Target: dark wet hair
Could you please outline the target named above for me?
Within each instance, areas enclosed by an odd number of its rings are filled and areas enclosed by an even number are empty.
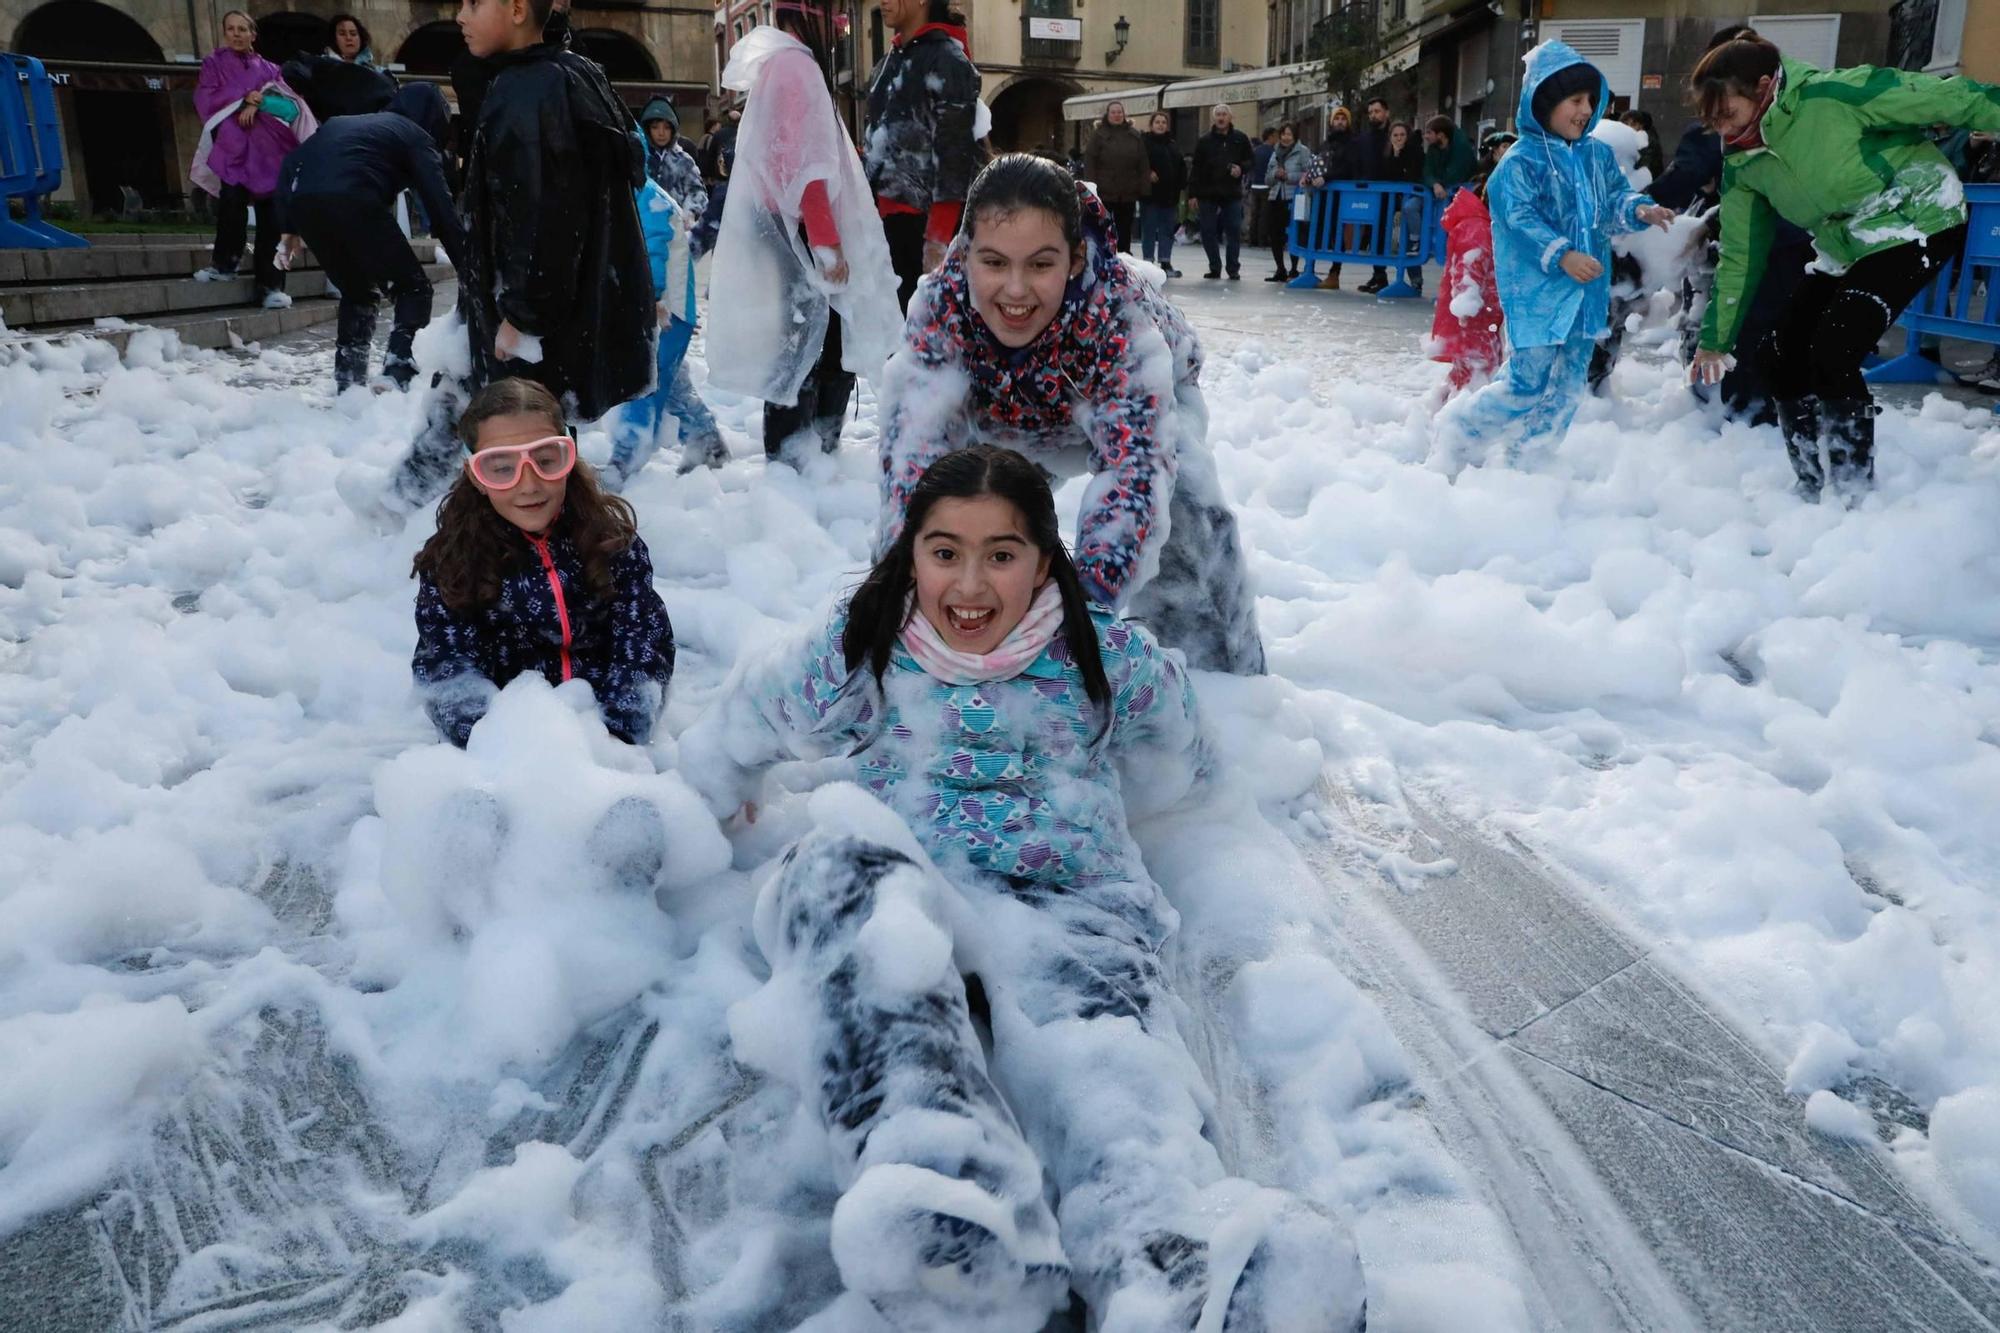
[[[997,157],[979,172],[968,192],[963,213],[962,228],[969,239],[980,219],[991,213],[1003,218],[1023,209],[1043,209],[1058,218],[1066,242],[1073,247],[1084,241],[1081,211],[1074,177],[1061,165],[1031,153],[1008,153]]]
[[[1776,46],[1747,26],[1731,37],[1711,46],[1690,74],[1687,87],[1688,99],[1703,123],[1712,123],[1720,113],[1724,100],[1732,95],[1756,99],[1758,82],[1765,77],[1779,75],[1782,57]]]
[[[948,453],[928,466],[910,496],[901,533],[889,551],[879,559],[850,599],[842,649],[850,674],[867,666],[879,684],[910,614],[908,605],[914,584],[914,548],[931,510],[943,499],[995,496],[1011,503],[1020,512],[1030,540],[1049,561],[1049,575],[1062,592],[1063,632],[1069,655],[1081,674],[1088,698],[1103,710],[1108,724],[1112,694],[1098,647],[1096,630],[1076,567],[1061,537],[1052,492],[1042,470],[1020,453],[988,445],[978,445]]]
[[[448,608],[462,614],[493,604],[505,579],[529,567],[532,556],[518,529],[501,515],[463,469],[437,510],[438,528],[414,558],[412,575],[430,578]],[[637,519],[627,501],[602,491],[590,466],[579,458],[567,479],[562,510],[550,529],[568,535],[583,562],[585,587],[591,599],[602,602],[614,593],[613,562],[633,544]],[[555,434],[570,434],[560,404],[546,388],[531,380],[505,377],[486,386],[475,395],[458,422],[457,433],[470,451],[476,443],[480,426],[491,418],[512,415],[543,416]]]
[[[334,15],[329,21],[329,45],[335,42],[339,26],[344,22],[353,24],[359,36],[361,52],[372,50],[372,39],[368,28],[359,18],[350,13],[341,12]]]

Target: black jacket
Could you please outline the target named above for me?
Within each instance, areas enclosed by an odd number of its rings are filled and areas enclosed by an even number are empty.
[[[1223,135],[1212,127],[1199,137],[1195,146],[1187,193],[1193,198],[1226,201],[1242,197],[1256,159],[1251,142],[1243,131],[1233,128]],[[1232,165],[1240,168],[1239,174],[1232,176],[1229,169]]]
[[[1378,128],[1364,119],[1355,130],[1355,180],[1378,181],[1386,179],[1388,152],[1387,145],[1389,130],[1387,125]]]
[[[1387,182],[1421,184],[1424,178],[1424,160],[1422,147],[1413,139],[1409,139],[1400,154],[1394,153],[1384,144],[1379,171],[1375,179]]]
[[[962,46],[963,30],[932,23],[890,51],[878,65],[868,93],[864,167],[872,192],[878,197],[897,201],[925,213],[934,202],[963,202],[986,156],[972,135],[981,77]]]
[[[288,203],[298,197],[321,195],[340,197],[349,208],[385,213],[393,210],[396,197],[405,190],[415,190],[438,238],[456,268],[465,265],[465,239],[445,175],[441,148],[448,126],[448,112],[441,93],[430,83],[416,83],[397,92],[390,111],[341,116],[323,123],[316,133],[287,155],[281,167],[273,205],[280,230],[293,231]]]
[[[1722,169],[1723,155],[1720,136],[1698,120],[1690,123],[1684,131],[1671,162],[1646,191],[1657,203],[1684,212],[1699,196],[1713,201],[1717,196]]]
[[[653,384],[657,330],[650,271],[634,195],[645,182],[643,145],[629,109],[619,101],[594,61],[545,42],[495,59],[471,139],[464,196],[468,261],[461,271],[464,313],[481,383],[508,374],[528,374],[552,390],[576,420],[594,420]],[[494,360],[494,337],[503,319],[543,340],[543,360],[533,367]]]
[[[1341,131],[1329,130],[1316,160],[1315,174],[1319,183],[1336,182],[1363,179],[1358,170],[1359,151],[1353,130]]]
[[[282,72],[285,82],[302,97],[315,117],[323,122],[340,116],[377,113],[387,110],[398,89],[397,81],[387,72],[373,67],[344,61],[335,55],[300,56],[285,63]]]
[[[1173,205],[1178,202],[1187,179],[1187,164],[1173,135],[1156,135],[1149,132],[1144,136],[1147,152],[1149,170],[1158,178],[1149,184],[1145,199],[1156,205]]]

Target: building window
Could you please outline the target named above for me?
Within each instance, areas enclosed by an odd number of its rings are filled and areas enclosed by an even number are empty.
[[[1220,0],[1186,0],[1185,63],[1198,66],[1214,66],[1220,64]]]

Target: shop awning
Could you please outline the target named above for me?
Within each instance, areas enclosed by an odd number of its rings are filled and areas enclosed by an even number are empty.
[[[1101,118],[1112,102],[1123,102],[1128,118],[1135,118],[1159,109],[1161,94],[1168,85],[1149,85],[1122,90],[1085,94],[1066,99],[1063,104],[1063,116],[1066,121],[1094,121]]]
[[[1313,97],[1325,94],[1325,66],[1320,62],[1304,62],[1296,64],[1237,71],[1229,74],[1171,84],[1163,90],[1162,103],[1168,109],[1202,107],[1220,103],[1238,103],[1271,101],[1300,96]]]

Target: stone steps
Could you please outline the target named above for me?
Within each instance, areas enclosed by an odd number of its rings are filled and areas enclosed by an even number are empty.
[[[19,287],[126,281],[145,278],[185,278],[211,262],[212,237],[193,234],[159,234],[146,236],[111,236],[85,249],[37,250],[0,250],[0,294]],[[417,238],[411,243],[425,263],[436,262],[438,246],[430,238]],[[302,255],[293,272],[318,267],[310,251]]]
[[[197,282],[187,275],[182,277],[17,287],[0,291],[0,317],[10,329],[37,332],[57,326],[87,325],[102,318],[151,323],[161,317],[253,305],[256,299],[255,280],[247,275],[217,282]],[[325,273],[310,267],[288,274],[286,288],[295,301],[324,296],[328,285]],[[453,276],[449,266],[432,264],[425,270],[435,281]]]

